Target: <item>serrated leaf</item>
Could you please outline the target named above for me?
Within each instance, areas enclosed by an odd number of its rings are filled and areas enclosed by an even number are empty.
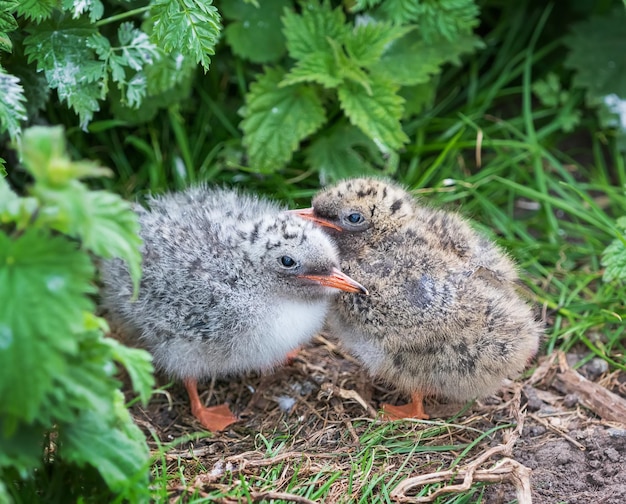
[[[140,275],[141,256],[139,250],[141,242],[138,236],[139,227],[135,213],[131,211],[130,204],[114,194],[104,191],[89,191],[84,185],[76,181],[65,186],[52,188],[36,185],[32,190],[33,194],[44,203],[40,218],[50,227],[81,240],[85,248],[104,258],[119,257],[127,262],[136,288]]]
[[[287,45],[287,49],[290,56],[297,60],[302,59],[315,52],[332,54],[328,39],[342,41],[350,29],[345,22],[345,16],[340,6],[332,10],[328,1],[321,4],[317,1],[311,1],[303,4],[303,11],[300,15],[289,9],[282,18]]]
[[[439,0],[435,2],[420,2],[419,26],[422,35],[426,41],[435,41],[443,37],[445,39],[453,42],[459,37],[471,34],[472,30],[479,24],[479,9],[474,0]]]
[[[93,304],[86,295],[95,292],[92,283],[94,269],[87,254],[78,250],[75,244],[60,236],[55,236],[32,228],[25,231],[23,235],[13,240],[0,231],[0,338],[0,412],[0,416],[7,415],[30,423],[38,417],[42,399],[51,391],[55,375],[66,373],[65,355],[77,352],[77,343],[74,337],[75,331],[79,330],[83,312],[93,310]],[[28,373],[28,379],[16,380],[26,369]],[[24,309],[24,300],[28,300],[29,310]]]
[[[626,133],[626,112],[624,112],[626,100],[626,54],[623,49],[626,43],[626,33],[623,28],[626,21],[626,13],[621,7],[614,10],[610,16],[602,17],[594,17],[574,25],[571,36],[565,38],[565,43],[571,49],[563,64],[576,71],[573,81],[574,85],[586,89],[586,100],[589,105],[600,107],[599,116],[603,127],[618,127],[623,138]]]
[[[333,39],[328,39],[332,49],[338,74],[342,77],[343,80],[349,80],[362,86],[366,90],[368,94],[371,94],[371,81],[369,75],[360,67],[358,63],[345,53],[343,46]]]
[[[63,9],[72,13],[72,17],[76,19],[88,12],[90,21],[94,23],[101,18],[104,12],[104,6],[100,0],[63,0],[62,5]]]
[[[214,48],[218,41],[221,29],[221,21],[219,13],[210,0],[155,0],[151,5],[151,18],[154,24],[151,39],[166,52],[175,52],[191,56],[208,71],[210,63],[210,56],[215,53]]]
[[[191,58],[187,57],[180,53],[170,53],[166,54],[161,51],[159,59],[153,65],[149,65],[144,71],[147,81],[147,87],[148,95],[151,96],[168,91],[184,82],[188,82],[192,76],[195,65]],[[178,93],[179,99],[186,95]]]
[[[152,356],[146,351],[127,347],[112,338],[108,338],[104,341],[111,349],[113,359],[125,368],[131,379],[134,390],[138,393],[140,398],[144,405],[148,403],[154,383],[152,360]]]
[[[27,119],[25,104],[24,90],[18,78],[12,75],[8,74],[0,66],[0,133],[7,132],[12,141],[18,141],[21,133],[21,122]]]
[[[301,141],[314,132],[325,122],[325,113],[320,99],[311,88],[304,85],[297,85],[285,87],[278,87],[284,76],[284,71],[277,69],[266,69],[265,74],[261,75],[256,82],[251,85],[250,91],[246,96],[246,104],[243,114],[244,118],[240,126],[244,132],[243,143],[247,150],[251,166],[262,172],[271,172],[281,168],[289,160]]]
[[[403,100],[397,93],[399,87],[388,82],[379,80],[372,82],[370,94],[361,86],[351,82],[347,82],[339,88],[338,93],[341,107],[352,124],[358,127],[369,137],[373,140],[381,151],[385,153],[400,148],[404,143],[408,142],[408,138],[402,129],[400,121],[403,114]]]
[[[379,22],[372,20],[365,23],[358,24],[345,38],[345,45],[347,53],[361,66],[367,67],[378,61],[389,44],[395,40],[402,37],[414,29],[416,27],[410,26],[402,26],[394,25],[388,22]]]
[[[17,29],[18,25],[12,13],[17,10],[18,2],[14,0],[0,0],[0,50],[7,52],[12,52],[12,42],[8,35],[8,33]]]
[[[381,6],[381,13],[385,15],[386,18],[397,24],[406,24],[414,22],[418,20],[423,8],[423,0],[385,0]]]
[[[116,414],[104,418],[91,411],[83,411],[71,425],[61,425],[59,431],[60,445],[60,456],[79,465],[89,464],[97,469],[111,489],[116,492],[125,492],[125,497],[131,502],[147,502],[149,498],[149,491],[147,487],[149,472],[149,452],[139,428],[133,423],[124,407],[122,393],[116,392]]]
[[[26,224],[30,222],[32,216],[38,208],[38,202],[33,198],[19,198],[10,188],[2,174],[0,174],[0,225],[8,223],[12,223],[16,225],[17,229],[21,230],[25,228]]]
[[[100,167],[97,163],[88,161],[71,161],[66,151],[66,143],[63,128],[59,126],[53,127],[34,126],[25,131],[21,154],[25,168],[33,175],[38,185],[54,187],[64,187],[73,183],[76,179],[110,175],[110,170]]]
[[[438,74],[445,63],[460,64],[460,55],[472,52],[483,45],[479,38],[470,35],[462,36],[453,42],[443,39],[427,44],[416,32],[412,32],[400,39],[393,42],[384,53],[379,61],[370,67],[371,72],[392,80],[397,84],[405,86],[428,82],[432,76]]]
[[[302,82],[315,82],[327,88],[334,88],[343,82],[343,78],[338,75],[338,69],[333,55],[326,53],[315,52],[297,61],[295,65],[279,85],[284,86],[295,84]]]
[[[18,15],[38,23],[50,17],[53,11],[58,4],[58,0],[20,0],[17,10]]]
[[[378,167],[384,165],[384,161],[374,142],[356,127],[346,124],[342,124],[332,128],[332,130],[317,137],[305,151],[308,165],[319,172],[322,184],[327,184],[343,179],[368,175],[381,174],[369,160],[375,160]]]
[[[285,38],[282,32],[281,16],[285,8],[291,7],[293,3],[291,0],[264,0],[262,6],[257,6],[243,0],[236,0],[223,3],[221,9],[224,16],[235,21],[227,25],[225,31],[226,40],[235,54],[256,63],[267,63],[276,61],[282,57],[286,51]]]
[[[16,431],[14,426],[8,425],[9,418],[4,418],[0,414],[0,468],[5,467],[11,467],[16,470],[21,472],[25,472],[41,464],[41,444],[46,430],[41,423],[36,423],[32,425],[23,425]],[[3,500],[2,492],[0,490],[0,502],[5,503],[12,503],[11,499]]]
[[[435,76],[428,81],[428,82],[411,86],[403,86],[398,93],[405,99],[404,110],[404,119],[420,114],[425,108],[431,108],[434,102],[436,94],[439,76]]]
[[[56,16],[28,29],[30,35],[24,39],[25,53],[29,63],[36,61],[38,70],[44,72],[50,88],[56,89],[60,100],[67,102],[79,116],[81,128],[85,128],[92,118],[95,111],[99,110],[99,100],[104,98],[103,90],[100,85],[106,70],[104,63],[96,60],[94,51],[88,46],[89,39],[97,32],[97,28],[85,20],[72,20]]]
[[[603,279],[604,282],[611,282],[615,280],[626,281],[626,217],[621,217],[617,219],[617,227],[622,237],[615,238],[611,244],[603,251],[601,263],[605,268]]]
[[[350,12],[357,12],[374,7],[381,3],[384,0],[355,0],[350,8]]]

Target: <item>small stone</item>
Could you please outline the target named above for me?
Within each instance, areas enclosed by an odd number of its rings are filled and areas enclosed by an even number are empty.
[[[589,466],[595,469],[599,468],[601,466],[601,462],[598,460],[593,460],[589,461]]]
[[[617,450],[613,448],[607,448],[604,453],[612,462],[619,462],[620,458],[620,456]]]
[[[564,406],[568,408],[572,408],[573,407],[578,403],[579,399],[577,395],[575,394],[569,394],[567,395],[566,395],[563,401]]]
[[[539,425],[537,426],[533,426],[529,428],[529,432],[530,436],[535,437],[545,434],[546,430],[547,430],[546,427],[542,426],[543,425]]]
[[[557,464],[562,465],[564,465],[570,462],[570,458],[568,454],[569,453],[561,452],[557,454],[556,459]]]
[[[626,429],[611,428],[607,430],[607,432],[610,437],[619,438],[626,438]]]
[[[594,358],[587,364],[584,367],[585,370],[591,378],[596,378],[608,371],[609,367],[608,368],[608,363],[604,360],[600,358]]]

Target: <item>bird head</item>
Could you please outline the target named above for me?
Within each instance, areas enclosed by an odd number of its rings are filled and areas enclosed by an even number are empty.
[[[399,228],[414,215],[415,207],[414,200],[408,192],[398,185],[385,180],[370,178],[356,178],[342,181],[319,192],[313,199],[312,208],[293,211],[299,216],[321,225],[328,229],[341,245],[348,241],[354,243],[362,239],[371,240],[376,237],[380,237]]]
[[[259,261],[261,270],[265,272],[266,283],[284,288],[292,295],[297,295],[306,300],[336,294],[340,291],[368,294],[367,288],[345,274],[340,270],[337,250],[330,237],[315,225],[285,211],[277,217],[267,218],[261,217],[253,223],[247,242],[252,244],[251,251],[251,261]]]

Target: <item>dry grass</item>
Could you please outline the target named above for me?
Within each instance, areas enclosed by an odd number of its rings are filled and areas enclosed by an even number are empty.
[[[563,402],[563,397],[540,388],[555,365],[550,360],[525,382],[511,382],[497,395],[468,406],[427,402],[426,408],[434,420],[424,421],[382,422],[377,416],[377,407],[383,402],[406,400],[380,384],[374,384],[362,371],[357,362],[325,337],[318,337],[312,345],[302,350],[293,362],[265,376],[253,375],[207,385],[200,394],[208,404],[228,403],[242,420],[225,432],[215,435],[204,433],[189,412],[185,390],[177,384],[156,394],[146,410],[135,404],[132,410],[135,420],[149,435],[154,456],[155,500],[175,502],[323,502],[327,503],[428,502],[507,502],[494,496],[508,496],[523,504],[530,502],[530,470],[515,459],[513,447],[521,434],[523,425],[544,426],[544,439],[571,439],[573,447],[579,443],[558,426],[593,422],[578,406],[556,408],[552,415],[544,416],[540,410],[526,416],[524,404],[529,396],[556,407]]]

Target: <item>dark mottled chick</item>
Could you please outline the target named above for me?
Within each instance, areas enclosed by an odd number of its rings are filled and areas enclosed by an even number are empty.
[[[295,212],[327,227],[339,247],[343,271],[367,285],[370,292],[368,297],[343,294],[337,297],[329,316],[329,327],[351,351],[360,358],[369,371],[411,395],[412,402],[405,406],[384,406],[390,418],[412,417],[428,418],[423,409],[422,397],[429,394],[462,400],[485,396],[497,390],[504,378],[519,375],[536,352],[543,326],[535,321],[530,308],[517,294],[515,287],[518,278],[515,266],[494,244],[476,232],[457,214],[422,206],[399,185],[380,180],[363,178],[344,181],[319,193],[313,198],[313,208]]]
[[[255,370],[269,369],[284,360],[287,354],[311,338],[322,327],[331,297],[340,290],[366,293],[364,288],[341,272],[335,247],[327,235],[314,225],[286,212],[274,203],[228,190],[199,187],[152,199],[149,211],[137,206],[141,228],[143,265],[138,299],[131,302],[132,286],[128,271],[121,260],[106,261],[102,268],[102,304],[114,324],[152,353],[156,367],[168,375],[183,381],[189,394],[193,413],[208,430],[222,430],[236,419],[225,405],[206,409],[201,403],[197,391],[197,380]]]

